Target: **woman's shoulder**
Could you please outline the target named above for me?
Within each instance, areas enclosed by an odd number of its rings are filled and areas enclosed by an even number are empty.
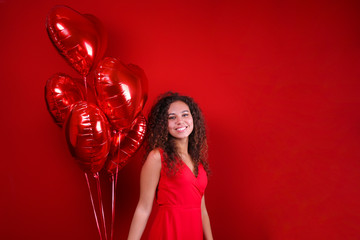
[[[161,158],[162,150],[163,149],[158,148],[154,148],[156,149],[151,150],[148,155],[148,157],[155,158]]]
[[[151,150],[148,155],[146,161],[147,162],[151,164],[160,164],[161,166],[162,154],[162,150],[160,148],[156,148],[152,150]]]

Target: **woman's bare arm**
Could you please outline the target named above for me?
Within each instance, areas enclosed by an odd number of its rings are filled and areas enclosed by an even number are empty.
[[[140,240],[146,225],[151,212],[156,189],[159,181],[161,168],[161,156],[159,150],[156,149],[150,152],[143,166],[141,171],[140,182],[140,194],[139,201],[134,214],[131,225],[129,233],[128,240]]]
[[[209,240],[213,240],[213,238],[211,228],[210,221],[206,207],[205,202],[205,196],[202,197],[201,206],[202,223],[203,227],[204,239]]]

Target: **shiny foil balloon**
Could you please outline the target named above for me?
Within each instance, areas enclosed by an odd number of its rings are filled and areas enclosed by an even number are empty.
[[[104,29],[101,23],[95,16],[87,14],[82,14],[66,6],[55,6],[48,14],[46,21],[46,28],[50,39],[58,51],[77,72],[84,76],[88,75],[92,68],[97,65],[98,61],[103,57],[106,49],[107,37]]]
[[[110,141],[111,141],[108,121],[102,111],[95,105],[83,101],[75,104],[64,125],[65,136],[70,151],[72,155],[76,160],[80,167],[83,171],[95,173],[101,170],[107,158],[110,148]]]
[[[45,88],[45,98],[48,110],[55,122],[58,126],[62,127],[65,120],[71,110],[72,105],[80,101],[84,100],[84,95],[80,88],[74,81],[71,77],[65,74],[61,73],[57,73],[50,77],[47,82]]]
[[[115,172],[118,166],[118,170],[122,169],[128,162],[130,157],[137,151],[143,142],[146,131],[146,119],[141,113],[134,121],[129,131],[123,133],[118,131],[113,135],[112,140],[110,152],[108,160],[106,164],[106,168],[108,172]]]
[[[146,100],[147,94],[143,94],[148,91],[142,86],[144,76],[137,71],[134,71],[115,58],[111,58],[107,57],[100,62],[96,71],[95,88],[99,107],[102,109],[107,116],[111,124],[118,130],[122,130],[130,127],[133,121],[140,112]]]
[[[136,75],[140,77],[141,82],[142,94],[142,99],[137,111],[140,112],[144,107],[148,97],[148,82],[147,78],[143,69],[138,66],[134,64],[127,64],[128,68],[136,74]]]

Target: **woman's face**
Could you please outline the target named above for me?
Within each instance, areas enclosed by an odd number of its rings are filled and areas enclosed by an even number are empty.
[[[193,119],[189,108],[187,104],[181,101],[176,101],[171,104],[170,104],[168,112],[168,130],[171,135],[175,138],[179,139],[186,138],[190,135],[193,130]]]

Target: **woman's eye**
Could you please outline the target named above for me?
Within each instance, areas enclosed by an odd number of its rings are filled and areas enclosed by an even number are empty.
[[[172,116],[167,119],[171,120],[176,119],[174,118],[176,117]]]
[[[183,114],[183,117],[188,117],[190,115],[188,114]]]

